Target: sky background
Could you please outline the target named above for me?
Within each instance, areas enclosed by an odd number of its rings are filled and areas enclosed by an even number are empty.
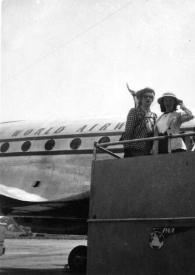
[[[131,89],[138,90],[147,86],[156,90],[156,100],[164,92],[174,92],[189,108],[195,112],[195,1],[186,0],[49,0],[3,0],[1,4],[1,68],[0,121],[24,119],[36,120],[51,119],[71,119],[75,120],[87,118],[118,117],[126,118],[129,108],[133,106],[133,101],[126,88],[127,81]],[[152,106],[153,110],[159,113],[159,107],[155,100]]]

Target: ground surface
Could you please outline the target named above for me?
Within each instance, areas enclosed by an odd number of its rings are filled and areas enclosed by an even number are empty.
[[[61,239],[57,240],[45,239],[6,239],[5,242],[6,250],[5,255],[0,257],[0,273],[8,275],[22,275],[26,274],[31,275],[50,275],[71,274],[67,269],[64,269],[65,264],[67,264],[68,255],[72,248],[78,245],[86,245],[86,240],[67,240]]]

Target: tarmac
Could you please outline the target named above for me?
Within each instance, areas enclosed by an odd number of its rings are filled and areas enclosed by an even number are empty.
[[[67,267],[67,262],[68,256],[70,252],[75,246],[80,245],[87,245],[87,240],[53,239],[6,239],[5,244],[6,250],[4,255],[0,257],[0,273],[4,275],[22,275],[26,274],[31,275],[59,275],[66,274],[64,275],[72,274]]]

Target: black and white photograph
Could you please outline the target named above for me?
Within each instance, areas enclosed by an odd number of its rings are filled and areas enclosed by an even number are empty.
[[[108,275],[195,275],[195,89],[195,2],[188,0],[0,0],[1,6],[1,80],[0,99],[0,273],[4,275],[58,275],[63,274]]]

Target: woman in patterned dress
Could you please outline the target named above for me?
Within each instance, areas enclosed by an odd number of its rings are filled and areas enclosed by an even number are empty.
[[[154,99],[155,93],[153,89],[149,88],[145,88],[138,91],[135,95],[138,102],[138,106],[131,108],[128,114],[126,122],[125,131],[123,135],[123,140],[128,140],[133,139],[144,138],[153,136],[154,132],[154,125],[157,117],[155,113],[151,112],[150,107]],[[152,146],[152,142],[140,141],[142,142],[137,142],[129,143],[124,145],[124,157],[130,157],[135,156],[146,155],[150,154]]]

